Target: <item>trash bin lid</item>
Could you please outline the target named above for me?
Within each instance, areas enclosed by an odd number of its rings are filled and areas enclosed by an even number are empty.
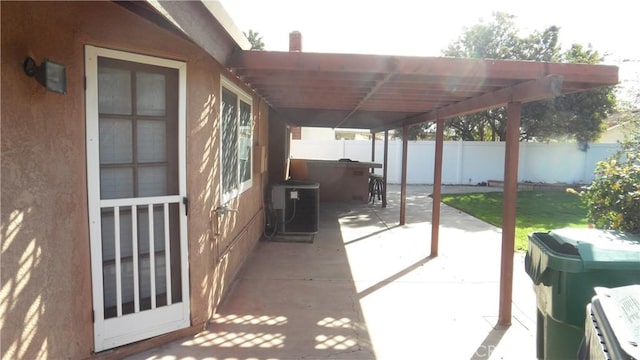
[[[609,353],[617,355],[610,358],[629,359],[640,359],[640,284],[636,284],[615,288],[595,287],[596,296],[593,298],[592,305],[593,303],[592,311],[598,320],[598,325],[601,335],[605,339],[599,339],[607,342]]]
[[[559,246],[568,249],[574,248],[582,260],[584,269],[611,269],[640,270],[640,236],[612,230],[564,228],[550,231],[549,235],[557,242]]]

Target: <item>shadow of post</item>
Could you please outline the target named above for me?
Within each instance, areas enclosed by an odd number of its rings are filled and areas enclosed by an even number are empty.
[[[393,282],[408,274],[418,268],[424,265],[436,257],[430,256],[422,259],[389,277],[380,281],[374,285],[358,293],[359,298],[361,299],[372,293]]]
[[[475,351],[470,358],[470,360],[475,360],[488,359],[491,357],[492,353],[500,342],[509,328],[509,326],[496,325],[489,333]]]

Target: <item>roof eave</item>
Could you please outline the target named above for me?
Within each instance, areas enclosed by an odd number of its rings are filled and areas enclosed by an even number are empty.
[[[218,0],[206,1],[171,1],[147,0],[148,4],[152,7],[169,22],[220,63],[227,66],[234,53],[250,49],[250,43],[235,24]]]

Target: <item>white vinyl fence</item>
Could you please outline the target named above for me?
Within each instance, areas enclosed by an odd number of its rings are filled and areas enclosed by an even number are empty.
[[[575,143],[535,143],[521,142],[519,150],[518,182],[586,184],[593,180],[593,172],[597,162],[605,159],[616,152],[618,148],[618,144],[591,144],[587,151],[581,151]],[[442,184],[475,184],[492,180],[502,180],[504,172],[504,142],[480,142],[444,141]],[[371,161],[371,142],[366,140],[292,140],[291,158],[334,160],[345,158],[361,161]],[[410,141],[408,145],[408,157],[407,180],[408,184],[429,184],[433,183],[435,141]],[[388,182],[394,184],[400,183],[401,177],[402,146],[401,140],[389,140]],[[378,141],[374,142],[376,147],[375,162],[383,162],[384,141]],[[376,173],[382,174],[382,169],[375,169]]]

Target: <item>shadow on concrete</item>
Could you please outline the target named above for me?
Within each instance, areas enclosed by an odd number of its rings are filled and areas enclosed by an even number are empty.
[[[397,225],[398,209],[392,202],[389,208],[364,204],[321,204],[319,231],[312,243],[289,243],[261,241],[246,261],[222,304],[217,310],[206,330],[197,335],[136,355],[132,359],[303,359],[395,359],[486,358],[535,358],[534,340],[530,329],[516,322],[509,328],[494,328],[486,319],[497,315],[500,236],[497,228],[443,206],[443,219],[448,225],[442,225],[440,257],[430,258],[429,218],[414,222],[408,219],[406,227]],[[408,210],[417,219],[431,216],[423,214],[430,208],[430,200],[422,187],[410,188]],[[513,285],[522,295],[515,296],[524,311],[535,308],[535,297],[528,281],[522,284],[516,280]],[[517,279],[526,279],[520,263]],[[399,192],[392,195],[398,200]]]
[[[385,228],[357,238],[352,240],[347,241],[343,244],[345,245],[349,245],[355,243],[359,241],[365,240],[369,238],[371,238],[377,235],[379,235],[399,226],[401,226],[397,224],[390,227]]]
[[[470,360],[476,360],[489,359],[496,348],[508,330],[510,326],[502,326],[496,325],[489,333],[470,358]]]
[[[372,224],[380,221],[369,211],[359,211],[341,205],[331,206],[322,206],[320,230],[312,243],[261,241],[246,261],[225,299],[205,330],[196,336],[177,341],[131,357],[130,359],[177,359],[186,358],[203,359],[376,359],[350,267],[340,223],[349,222],[349,234],[355,237],[350,243],[366,239],[388,230],[373,230]]]
[[[430,256],[419,261],[399,272],[385,279],[380,281],[374,285],[369,287],[362,291],[358,294],[360,299],[361,299],[381,288],[399,279],[415,270],[420,267],[424,265],[435,258],[435,257]]]

